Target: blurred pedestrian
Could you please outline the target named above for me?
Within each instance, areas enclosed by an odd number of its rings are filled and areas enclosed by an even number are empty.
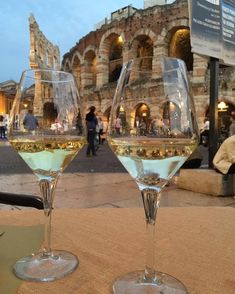
[[[204,125],[201,131],[200,136],[200,141],[199,145],[203,145],[202,144],[205,146],[208,146],[209,140],[209,133],[210,123],[208,118],[206,118],[204,122]]]
[[[141,136],[145,136],[146,135],[147,127],[146,123],[145,123],[144,119],[142,119],[139,125],[140,130],[140,134]]]
[[[115,125],[116,133],[119,134],[121,133],[121,127],[122,125],[121,118],[118,116],[116,119]]]
[[[104,124],[102,118],[100,117],[99,116],[98,120],[99,134],[98,132],[99,140],[99,144],[100,144],[104,143],[102,141],[101,135],[102,137],[104,129]]]
[[[93,156],[96,156],[95,146],[96,132],[96,126],[98,125],[98,121],[96,116],[95,114],[95,110],[96,110],[95,106],[91,106],[90,109],[89,113],[86,114],[86,118],[87,136],[88,145],[87,147],[86,154],[87,156],[91,156],[91,152]]]
[[[82,117],[80,112],[79,110],[76,120],[76,126],[78,131],[78,135],[81,135],[83,131],[82,121]]]
[[[25,117],[23,121],[24,128],[29,131],[33,133],[34,135],[36,128],[37,130],[38,125],[38,121],[37,118],[33,115],[33,111],[30,109],[29,108],[28,112]]]

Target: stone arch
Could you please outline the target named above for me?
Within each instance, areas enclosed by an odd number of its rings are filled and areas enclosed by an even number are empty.
[[[53,123],[54,123],[56,118],[57,118],[58,113],[57,110],[57,106],[52,102],[47,102],[43,105],[43,109],[44,125],[45,123],[48,127],[49,126]]]
[[[72,73],[75,77],[79,88],[80,86],[81,88],[81,62],[82,58],[80,54],[78,53],[80,52],[75,52],[75,53],[72,58],[71,63],[71,67]]]
[[[164,43],[168,46],[171,37],[172,31],[173,29],[178,30],[176,29],[181,27],[185,28],[189,28],[189,19],[184,18],[176,20],[172,21],[171,21],[168,23],[167,23],[166,27],[164,27],[158,37],[157,43]]]
[[[39,57],[43,62],[43,43],[40,41],[38,45],[38,53]]]
[[[157,42],[158,46],[163,46],[164,50],[166,56],[169,56],[179,58],[184,60],[189,71],[193,70],[193,55],[191,51],[190,34],[189,20],[184,18],[184,19],[175,20],[168,23],[168,25],[162,30],[160,35],[158,36],[158,40]]]
[[[190,34],[190,30],[189,28],[181,27],[182,28],[177,28],[177,30],[172,31],[171,39],[170,39],[168,52],[170,57],[175,57],[184,60],[187,67],[188,71],[192,71],[193,69],[193,54],[191,51]]]
[[[130,122],[133,127],[138,129],[143,120],[146,125],[146,131],[149,126],[150,122],[150,106],[144,101],[138,101],[138,103],[132,108],[131,115],[131,119],[132,121]]]
[[[118,79],[121,69],[123,61],[123,49],[125,42],[125,36],[122,30],[118,28],[113,28],[109,30],[102,36],[99,48],[99,54],[98,71],[98,75],[99,79],[98,84],[101,86],[106,83],[115,81]]]
[[[102,53],[102,50],[105,48],[103,48],[105,41],[109,36],[109,35],[114,34],[120,35],[122,38],[124,43],[126,42],[125,37],[125,35],[122,29],[116,27],[111,29],[110,29],[105,32],[102,37],[100,43],[99,49],[99,53],[103,54]]]
[[[152,71],[155,66],[154,67],[155,61],[153,57],[154,55],[154,49],[157,38],[156,34],[152,31],[149,29],[141,29],[136,32],[134,36],[129,43],[130,53],[130,57],[134,58],[136,57],[141,59],[139,64],[134,66],[137,71],[142,70]],[[131,79],[134,80],[139,78],[139,76],[138,75],[134,76],[132,75]]]
[[[142,102],[138,102],[135,106],[135,108],[134,106],[136,116],[140,119],[142,118],[146,119],[145,118],[150,116],[150,109],[149,105],[145,102],[144,101]]]
[[[97,61],[95,49],[94,51],[93,48],[87,48],[83,55],[83,85],[84,87],[89,86],[96,86],[96,85]]]
[[[71,70],[71,64],[69,60],[70,59],[66,59],[65,61],[62,69],[67,72],[70,72]]]
[[[94,45],[88,45],[83,52],[83,57],[81,57],[81,61],[83,59],[84,62],[85,55],[88,53],[86,52],[93,51],[96,56],[97,56],[98,51]]]
[[[81,54],[77,51],[76,50],[72,57],[71,62],[72,65],[74,63],[74,59],[77,58],[79,59],[80,63],[82,63],[83,58]]]
[[[168,101],[164,101],[161,106],[162,106],[163,116],[162,114],[164,124],[167,125],[168,125],[173,129],[181,129],[181,111],[179,105],[172,100],[173,101],[166,100]]]
[[[139,36],[144,35],[148,36],[152,41],[154,45],[157,41],[157,36],[155,32],[154,32],[150,29],[145,29],[143,28],[135,32],[134,36],[133,36],[129,42],[129,46],[132,47],[132,44],[135,39]]]
[[[157,36],[154,32],[149,29],[141,29],[137,31],[129,43],[130,50],[131,52],[130,53],[131,57],[141,57],[141,55],[144,56],[153,56],[154,54],[153,49],[157,40]],[[144,48],[146,50],[143,52],[140,51]]]

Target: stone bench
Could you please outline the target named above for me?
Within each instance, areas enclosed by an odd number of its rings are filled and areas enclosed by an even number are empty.
[[[189,190],[194,192],[216,196],[235,196],[235,175],[225,175],[218,173],[212,169],[181,169],[179,176],[177,180],[177,186],[182,189]]]

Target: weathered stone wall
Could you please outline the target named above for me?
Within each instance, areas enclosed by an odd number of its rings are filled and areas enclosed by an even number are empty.
[[[51,43],[40,30],[38,25],[33,15],[31,14],[29,18],[30,41],[30,52],[29,56],[30,64],[30,68],[52,68],[58,70],[60,69],[60,54],[59,47]]]
[[[60,70],[60,54],[59,47],[51,43],[40,30],[38,25],[32,13],[29,18],[30,42],[30,55],[29,53],[30,68],[35,69],[49,69]],[[51,98],[46,96],[48,92],[50,92],[49,86],[44,86],[42,89],[41,83],[36,83],[35,87],[35,92],[36,94],[34,102],[34,113],[39,119],[42,115],[43,110],[41,106],[41,100],[44,99],[45,103],[50,102]],[[39,72],[36,73],[38,79],[39,81],[41,77]]]

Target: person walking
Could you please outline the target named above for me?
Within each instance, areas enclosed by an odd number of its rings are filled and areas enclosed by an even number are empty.
[[[98,132],[99,140],[99,144],[102,144],[102,140],[101,136],[103,135],[104,125],[103,121],[101,117],[98,118],[99,134]]]
[[[121,129],[122,123],[121,122],[121,118],[118,116],[116,119],[115,126],[116,132],[117,134],[121,134]]]
[[[38,125],[38,121],[36,117],[33,115],[33,111],[30,109],[29,108],[28,112],[25,117],[23,121],[24,128],[29,131],[33,133],[31,134],[34,134],[36,129],[37,129]]]
[[[145,119],[142,119],[139,126],[140,130],[140,134],[141,136],[145,136],[147,131],[147,126],[144,120]]]
[[[5,120],[3,115],[0,115],[0,137],[1,139],[5,139],[6,137],[6,125]]]
[[[86,114],[86,118],[87,136],[88,145],[87,147],[86,154],[87,156],[91,156],[91,152],[93,156],[96,156],[95,147],[95,146],[96,126],[98,125],[98,121],[96,116],[95,114],[95,110],[96,110],[95,106],[91,106],[90,109],[89,113]]]

